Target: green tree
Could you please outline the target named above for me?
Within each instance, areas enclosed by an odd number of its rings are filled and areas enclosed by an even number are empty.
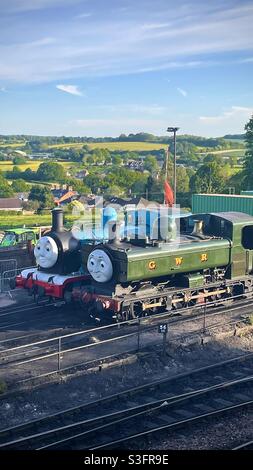
[[[91,191],[91,190],[87,185],[85,179],[82,181],[75,179],[71,180],[70,179],[69,183],[73,188],[76,191],[81,195],[89,194]]]
[[[233,155],[232,154],[229,158],[229,163],[232,168],[234,168],[237,164],[238,159],[237,156]]]
[[[40,205],[39,206],[40,209],[48,208],[52,208],[54,205],[54,200],[53,196],[51,192],[48,188],[39,186],[33,186],[30,192],[28,199],[31,201],[38,201]]]
[[[247,187],[245,183],[245,172],[243,171],[239,171],[239,172],[232,175],[229,179],[226,186],[234,189],[236,194],[239,194],[241,190],[245,188],[246,189]]]
[[[14,196],[14,192],[12,188],[8,183],[6,179],[0,174],[0,198],[6,198]]]
[[[22,202],[22,206],[24,210],[33,212],[38,210],[40,207],[40,202],[36,200],[30,200]]]
[[[26,157],[22,156],[15,156],[13,159],[13,164],[16,165],[25,164],[26,162]]]
[[[20,179],[15,179],[12,184],[12,188],[14,192],[22,192],[30,190],[29,189],[29,185],[24,181],[26,180]]]
[[[190,179],[188,175],[187,171],[185,167],[180,167],[180,165],[177,169],[177,191],[183,193],[189,192],[189,185]]]
[[[125,193],[124,189],[118,185],[117,184],[113,184],[109,186],[104,190],[104,194],[110,196],[115,196],[119,197],[124,195]]]
[[[159,166],[155,157],[151,155],[147,155],[144,162],[144,169],[147,170],[152,173],[159,170]]]
[[[63,166],[62,165],[55,162],[50,162],[46,163],[47,162],[40,164],[36,174],[37,179],[38,179],[42,181],[64,181],[66,178],[66,174]]]
[[[223,160],[221,156],[213,154],[210,154],[210,153],[206,155],[203,161],[205,163],[216,162],[222,165],[223,164]]]
[[[246,134],[245,133],[246,149],[245,158],[244,162],[245,176],[245,183],[249,190],[253,188],[253,174],[252,170],[253,166],[253,114],[252,116],[248,122],[245,126]]]
[[[164,202],[164,181],[161,179],[157,180],[151,176],[150,175],[147,181],[146,190],[144,194],[144,197],[148,196],[148,199],[162,203]]]
[[[117,155],[113,155],[111,159],[113,164],[117,166],[121,165],[122,164],[122,160],[121,156],[116,154]]]
[[[191,177],[190,182],[190,188],[192,192],[199,193],[221,193],[224,189],[226,182],[226,177],[224,176],[223,169],[225,169],[216,162],[211,162],[203,165],[199,168],[195,174]]]

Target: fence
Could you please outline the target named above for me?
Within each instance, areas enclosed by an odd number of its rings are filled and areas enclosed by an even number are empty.
[[[12,279],[14,281],[17,275],[18,275],[25,269],[31,269],[35,268],[35,266],[31,266],[19,268],[17,268],[17,261],[15,260],[3,260],[5,261],[0,261],[0,267],[2,262],[3,264],[3,269],[1,273],[1,266],[0,269],[0,293],[8,292],[12,291],[11,284]],[[12,264],[9,262],[13,262]]]
[[[17,274],[17,260],[15,259],[3,259],[5,260],[0,260],[0,293],[11,290],[10,289],[9,280],[15,278]]]
[[[164,351],[169,342],[188,340],[192,336],[198,335],[201,342],[210,328],[219,326],[219,323],[209,323],[210,319],[218,313],[206,315],[206,306],[200,306],[200,324],[191,331],[182,332],[182,326],[186,320],[182,323],[178,318],[169,318],[169,314],[162,314],[158,316],[124,322],[117,324],[98,327],[17,346],[9,347],[11,340],[0,341],[0,375],[12,388],[29,381],[62,372],[70,371],[79,367],[83,368],[94,366],[102,368],[103,362],[137,352],[147,347],[159,346]],[[231,315],[231,311],[241,311],[242,306],[227,309],[225,313]],[[237,319],[229,317],[223,324],[236,324]],[[188,321],[192,323],[192,317],[189,316]]]

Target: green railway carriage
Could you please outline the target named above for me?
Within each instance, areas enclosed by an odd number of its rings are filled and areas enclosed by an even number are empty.
[[[234,295],[252,294],[253,288],[253,263],[252,259],[253,241],[253,217],[242,213],[231,212],[227,213],[196,214],[180,219],[180,232],[174,241],[169,233],[166,238],[170,242],[162,240],[123,240],[115,239],[110,243],[98,245],[94,247],[87,245],[82,248],[83,268],[92,276],[89,301],[92,307],[103,311],[107,309],[116,311],[119,318],[126,319],[166,308],[167,310],[206,301],[230,297]]]

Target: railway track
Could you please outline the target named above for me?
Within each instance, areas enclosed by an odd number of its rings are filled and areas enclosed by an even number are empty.
[[[0,360],[4,358],[6,364],[14,361],[23,354],[26,358],[38,357],[45,350],[49,353],[55,353],[59,350],[56,341],[60,338],[51,332],[50,334],[32,335],[34,334],[26,335],[16,338],[7,339],[0,341]],[[139,325],[134,321],[130,321],[117,324],[114,323],[100,329],[91,325],[90,328],[78,332],[75,327],[69,328],[68,334],[65,329],[66,338],[62,337],[64,341],[64,346],[63,351],[71,347],[71,345],[79,346],[92,346],[93,343],[90,336],[92,334],[96,335],[95,339],[97,343],[113,339],[118,340],[134,336],[138,333],[132,333],[132,328]],[[169,317],[168,313],[157,317],[149,317],[141,320],[140,327],[141,325],[140,333],[153,329],[161,321],[169,320],[169,326],[177,325],[183,322],[195,321],[203,318],[200,312],[180,317]],[[239,312],[239,317],[232,318],[227,324],[238,322],[241,318],[242,309],[252,308],[252,301],[248,301],[229,309],[229,313],[235,312]],[[216,317],[216,316],[228,313],[228,309],[219,307],[211,311],[207,314],[208,318]],[[17,340],[27,339],[29,336],[34,338],[33,343],[15,344]],[[207,325],[207,329],[211,330],[223,325],[223,323],[216,322]],[[191,334],[196,334],[195,329],[192,333],[187,332],[188,339]],[[64,328],[59,328],[58,333],[62,330]],[[39,321],[35,319],[32,321]],[[57,335],[57,328],[55,332]]]
[[[34,322],[36,326],[36,333],[32,333],[6,338],[6,332],[4,340],[0,340],[0,347],[5,344],[8,349],[8,344],[12,347],[14,342],[21,341],[29,337],[34,337],[34,340],[45,339],[45,333],[38,335],[37,331],[42,319],[52,318],[52,313],[55,313],[54,318],[62,317],[62,308],[57,309],[57,306],[64,307],[68,310],[68,306],[62,305],[62,302],[58,302],[54,304],[46,302],[40,305],[33,304],[26,306],[18,306],[12,309],[8,307],[0,312],[0,336],[2,331],[5,332],[9,329],[20,327],[26,325],[30,327]],[[187,308],[181,309],[171,314],[171,312],[165,312],[156,316],[150,316],[141,320],[143,324],[148,323],[151,325],[158,322],[158,318],[162,321],[169,320],[172,325],[178,323],[191,321],[203,316],[203,306],[200,305],[193,308]],[[208,318],[227,312],[228,308],[230,312],[242,310],[252,306],[252,299],[246,299],[239,301],[239,305],[231,306],[230,303],[223,305],[220,301],[216,301],[207,305],[206,315]],[[10,323],[1,322],[1,317],[13,315],[25,315],[25,314],[31,315],[36,314],[35,318],[33,317],[22,320],[18,318]],[[136,320],[129,320],[131,321],[119,323],[118,325],[125,326],[136,325]],[[94,322],[90,318],[87,322],[88,329],[94,329]],[[79,325],[83,324],[84,318],[79,319]],[[110,325],[110,323],[106,322],[106,326],[115,326],[115,322]],[[42,311],[42,316],[36,316]],[[73,318],[77,320],[77,318],[74,313]],[[96,327],[99,328],[100,324],[96,324]],[[47,311],[45,313],[45,307],[47,307]]]
[[[245,355],[162,380],[153,382],[131,389],[45,417],[25,424],[0,431],[0,449],[93,449],[121,447],[134,440],[134,444],[145,436],[165,429],[169,430],[185,424],[195,422],[201,419],[251,405],[253,401],[253,377],[252,373],[253,353]]]
[[[61,329],[52,328],[50,334],[39,336],[31,343],[26,343],[8,348],[8,339],[0,343],[0,354],[1,376],[11,388],[24,385],[27,381],[48,376],[60,370],[65,372],[79,366],[83,367],[93,365],[129,354],[136,352],[139,348],[140,340],[142,344],[141,349],[155,345],[161,338],[156,329],[157,325],[163,318],[149,317],[141,321],[140,328],[134,322],[126,322],[122,325],[110,324],[100,330],[96,327],[88,328],[84,331],[69,327],[67,332],[65,327],[63,335]],[[204,334],[209,334],[220,326],[229,325],[230,331],[232,326],[237,325],[241,320],[242,307],[241,304],[229,309],[230,319],[225,319],[226,323],[218,322],[208,325],[205,332],[202,331],[202,326],[195,322],[201,320],[202,316],[196,316],[193,330],[182,333],[180,323],[192,321],[191,316],[171,318],[169,323],[170,341],[184,340],[188,341],[198,336],[200,341]],[[209,311],[208,318],[225,313],[228,314],[228,309]],[[244,312],[247,307],[251,314],[252,302],[248,304],[244,303]],[[237,317],[231,316],[232,310]],[[176,329],[170,327],[174,325]],[[132,329],[135,324],[135,330]]]
[[[69,307],[60,302],[53,304],[35,305],[23,306],[19,308],[0,313],[0,350],[3,348],[8,348],[8,345],[12,347],[21,345],[31,337],[33,341],[53,336],[52,335],[52,329],[59,333],[60,331],[68,328],[72,331],[83,326],[80,318],[76,318],[72,311],[70,311]],[[69,326],[70,320],[72,324],[70,328]],[[21,330],[26,333],[21,334]],[[74,323],[76,326],[72,327]],[[50,330],[48,334],[47,329]],[[11,319],[9,322],[9,316]]]
[[[44,302],[39,305],[38,305],[34,302],[27,303],[20,305],[13,305],[6,307],[2,307],[0,311],[0,318],[11,315],[19,313],[29,312],[29,310],[34,309],[43,309],[44,306],[49,304],[48,301],[44,301]]]

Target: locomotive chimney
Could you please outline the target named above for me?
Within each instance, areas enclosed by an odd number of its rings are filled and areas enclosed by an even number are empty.
[[[59,232],[63,231],[63,211],[61,208],[57,208],[52,210],[52,231]]]

